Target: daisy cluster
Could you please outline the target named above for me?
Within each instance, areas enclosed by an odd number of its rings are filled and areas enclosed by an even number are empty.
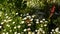
[[[6,12],[4,15],[4,20],[3,18],[0,24],[0,29],[3,34],[6,33],[7,34],[15,32],[13,33],[17,34],[16,33],[20,33],[24,32],[31,31],[31,28],[34,23],[33,24],[33,20],[35,20],[36,26],[38,24],[39,26],[41,23],[41,27],[46,26],[48,25],[43,23],[45,22],[45,23],[49,22],[44,20],[46,19],[39,20],[39,19],[33,19],[37,16],[35,15],[29,15],[29,13],[25,14],[21,14],[20,17],[16,18],[11,17],[11,15],[9,16]],[[18,15],[18,13],[15,13],[15,15]],[[20,21],[19,22],[17,21],[19,18]],[[39,28],[35,30],[37,32]],[[26,28],[27,25],[28,28]],[[15,22],[15,20],[16,20],[16,21]],[[43,26],[43,24],[44,24],[44,25]],[[37,28],[38,27],[36,27],[36,28]],[[19,31],[20,32],[18,32],[18,31]]]
[[[29,13],[26,13],[26,14],[20,14],[20,16],[16,16],[19,15],[19,13],[17,12],[12,11],[11,13],[8,12],[8,13],[4,13],[4,12],[0,11],[0,16],[2,20],[1,20],[1,23],[0,23],[0,30],[1,30],[2,34],[5,34],[6,33],[6,34],[10,34],[11,33],[11,34],[20,34],[21,33],[24,34],[24,31],[25,33],[28,32],[28,33],[34,33],[37,32],[37,34],[41,33],[41,34],[43,33],[43,34],[46,34],[48,29],[47,27],[47,24],[50,23],[45,18],[39,19],[39,18],[34,18],[37,17],[35,14],[31,15]],[[54,30],[53,28],[51,33],[55,32],[55,33],[60,33],[58,30],[59,28],[57,28]],[[32,29],[34,29],[34,27],[36,27],[35,30],[33,32],[29,32],[32,31]],[[4,10],[4,8],[1,9]],[[35,26],[32,25],[35,25]],[[33,28],[32,27],[33,27]]]
[[[24,34],[24,32],[27,34],[28,31],[28,34],[36,34],[34,33],[41,34],[46,34],[48,29],[47,26],[48,22],[49,23],[45,18],[39,19],[34,18],[37,16],[35,15],[29,15],[29,13],[25,14],[20,14],[20,17],[16,18],[14,18],[10,16],[9,17],[7,13],[3,15],[5,15],[4,19],[5,18],[4,20],[3,18],[0,24],[0,29],[2,33],[3,34]],[[50,32],[51,34],[54,33],[60,33],[59,30],[58,26],[56,29],[52,29],[52,32]],[[33,27],[37,26],[36,27],[34,31],[32,33],[32,28],[31,27],[35,28]],[[17,15],[20,13],[15,13],[15,15]],[[21,21],[16,21],[19,20]],[[35,25],[35,26],[31,26],[34,25]],[[16,17],[17,17],[18,16],[16,16]],[[36,22],[33,22],[34,21]]]

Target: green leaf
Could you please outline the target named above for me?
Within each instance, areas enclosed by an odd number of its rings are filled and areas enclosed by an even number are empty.
[[[0,0],[0,4],[1,4],[6,0]]]

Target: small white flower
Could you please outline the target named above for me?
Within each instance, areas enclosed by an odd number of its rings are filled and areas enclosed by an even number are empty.
[[[21,33],[16,33],[19,34]]]
[[[21,21],[22,25],[24,22],[25,21]]]
[[[5,17],[8,18],[8,16]]]
[[[36,33],[38,30],[35,30]]]
[[[17,32],[14,32],[14,34],[17,34]]]
[[[36,15],[32,15],[33,19]]]
[[[48,21],[45,21],[46,24]]]
[[[45,31],[43,31],[43,34],[45,34]]]
[[[12,23],[15,24],[15,22]]]
[[[47,24],[44,24],[44,26],[47,26]]]
[[[32,34],[29,30],[28,33],[28,34]]]
[[[27,30],[31,30],[29,27]]]
[[[54,29],[52,29],[52,32],[54,32]]]
[[[40,23],[44,22],[42,21],[41,19]]]
[[[60,30],[59,33],[60,34]]]
[[[33,19],[30,19],[30,21],[33,21]]]
[[[45,21],[45,19],[41,19],[44,21]]]
[[[54,34],[52,32],[49,33]]]
[[[16,29],[16,26],[13,28]]]
[[[25,14],[28,15],[29,15],[29,13]]]
[[[35,34],[35,32],[32,32],[32,34]]]
[[[25,20],[28,18],[26,17],[24,18],[22,19]]]
[[[39,28],[40,31],[43,31],[42,28]]]
[[[5,26],[10,27],[10,25],[8,24]]]
[[[1,22],[1,24],[4,24],[4,22]]]
[[[24,29],[24,32],[28,30],[26,29]]]
[[[43,24],[41,24],[41,27],[43,27]]]
[[[4,8],[1,9],[4,10]]]
[[[26,17],[30,19],[31,17],[32,16],[28,16]]]
[[[28,24],[28,26],[31,26],[31,24]]]
[[[7,31],[6,34],[9,34]]]
[[[9,31],[12,32],[12,30]]]
[[[5,31],[6,31],[6,29],[2,30]]]
[[[2,27],[3,26],[0,26],[0,30]]]
[[[22,14],[19,16],[24,16]]]
[[[10,19],[11,19],[11,17],[7,18]]]
[[[36,22],[37,25],[39,22]]]
[[[2,34],[5,34],[3,31]]]
[[[6,12],[5,17],[7,14]]]
[[[19,24],[18,28],[22,27],[20,26]]]
[[[36,21],[39,21],[39,19],[36,19]]]
[[[53,33],[55,34],[55,32]]]
[[[57,32],[59,32],[59,28],[58,27],[54,30]]]
[[[3,21],[6,22],[6,20]]]
[[[15,14],[18,15],[18,13]]]
[[[12,21],[12,19],[7,20],[10,21]]]

